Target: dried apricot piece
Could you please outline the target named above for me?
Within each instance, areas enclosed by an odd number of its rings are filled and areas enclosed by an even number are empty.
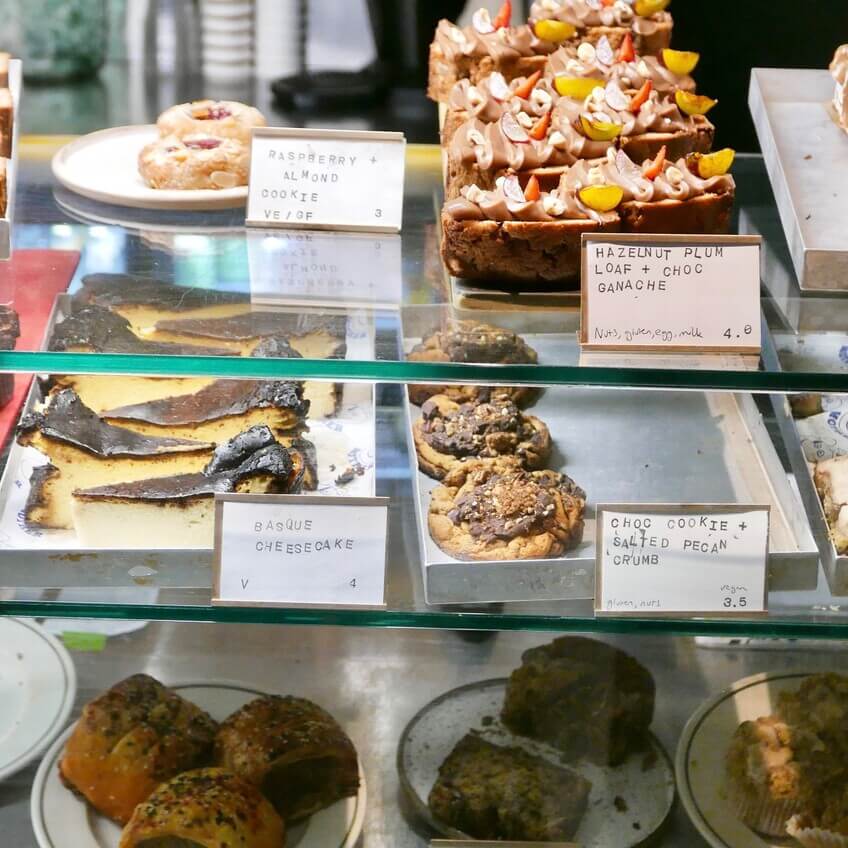
[[[632,62],[636,60],[636,55],[632,35],[628,31],[625,35],[619,48],[617,59],[620,62]]]
[[[708,112],[716,105],[718,101],[703,95],[699,95],[678,89],[675,93],[675,101],[680,110],[687,115],[704,115]]]
[[[550,109],[533,125],[529,132],[530,137],[534,140],[541,141],[546,138],[549,130],[552,116]]]
[[[541,196],[541,192],[538,179],[535,175],[531,175],[524,190],[524,194],[525,200],[531,202],[539,200]]]
[[[628,110],[637,115],[641,108],[648,100],[652,91],[653,85],[651,80],[648,79],[630,101]]]
[[[611,141],[618,137],[622,130],[622,125],[593,119],[583,113],[580,117],[580,123],[584,135],[594,141]]]
[[[512,5],[511,0],[505,0],[492,23],[495,30],[507,27],[509,26],[511,20],[512,10]]]
[[[579,77],[557,76],[553,82],[558,93],[562,96],[580,100],[585,100],[592,92],[597,87],[604,87],[604,81],[598,79],[586,77]]]
[[[577,31],[575,26],[566,22],[553,20],[540,20],[535,24],[534,31],[537,37],[542,40],[556,43],[560,43],[571,39],[576,35]]]
[[[663,145],[652,162],[646,162],[643,166],[642,171],[642,175],[645,179],[654,180],[662,173],[666,161],[667,151],[667,147]]]
[[[535,86],[541,77],[543,71],[539,70],[535,72],[513,91],[514,96],[523,99],[528,98],[532,92]]]
[[[609,212],[618,207],[623,198],[623,189],[615,185],[597,185],[585,187],[579,190],[578,195],[582,203],[589,208],[595,211],[603,213]]]
[[[700,53],[689,51],[681,51],[667,48],[662,51],[662,56],[665,66],[675,74],[679,76],[686,76],[692,73],[699,61],[700,57]]]

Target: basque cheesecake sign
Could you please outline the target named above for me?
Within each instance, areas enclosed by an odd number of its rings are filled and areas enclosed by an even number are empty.
[[[759,353],[761,346],[760,289],[760,238],[756,236],[730,236],[585,234],[582,246],[581,346],[589,351],[619,349],[656,351]]]
[[[354,498],[313,496],[216,494],[214,603],[222,605],[309,605],[382,606],[384,601],[388,498]]]
[[[401,228],[405,166],[405,139],[402,133],[280,128],[255,128],[252,135],[251,158],[246,223],[252,226],[383,232],[399,232]]]

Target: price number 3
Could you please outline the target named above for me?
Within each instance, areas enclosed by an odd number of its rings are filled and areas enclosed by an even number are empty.
[[[738,608],[743,609],[747,607],[747,596],[725,596],[722,601],[722,606],[727,609],[736,609]]]

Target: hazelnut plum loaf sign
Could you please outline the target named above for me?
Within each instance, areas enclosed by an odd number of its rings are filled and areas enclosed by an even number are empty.
[[[608,350],[613,349],[743,353],[758,353],[761,348],[760,297],[760,237],[616,234],[583,235],[581,343],[584,349]]]
[[[253,131],[246,223],[251,226],[384,232],[399,232],[401,228],[405,163],[405,139],[402,133],[276,128],[258,128]]]

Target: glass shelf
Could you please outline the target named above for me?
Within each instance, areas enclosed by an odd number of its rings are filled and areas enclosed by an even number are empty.
[[[762,234],[766,242],[762,304],[767,332],[763,357],[744,362],[740,357],[582,357],[576,340],[579,318],[575,299],[556,309],[539,309],[539,298],[511,302],[507,311],[467,307],[468,297],[456,308],[438,256],[437,211],[441,202],[439,149],[434,146],[409,146],[403,235],[378,240],[390,258],[373,266],[373,286],[363,276],[362,252],[342,250],[345,236],[334,235],[317,246],[317,284],[343,280],[349,269],[356,279],[352,299],[315,300],[314,292],[286,287],[301,274],[289,270],[300,260],[304,235],[244,231],[240,209],[207,213],[168,213],[112,207],[76,195],[57,185],[50,172],[50,158],[66,138],[30,137],[23,141],[14,237],[16,250],[79,250],[79,264],[70,272],[57,266],[44,274],[67,275],[71,293],[79,292],[88,274],[121,273],[206,292],[222,292],[240,310],[272,298],[281,312],[366,321],[372,343],[348,350],[345,359],[266,359],[249,356],[173,356],[120,353],[39,351],[44,332],[31,332],[15,351],[0,351],[0,370],[55,372],[322,378],[390,382],[492,382],[492,368],[478,364],[404,361],[403,356],[422,336],[450,316],[479,319],[525,334],[557,335],[562,343],[536,366],[506,365],[498,368],[497,381],[504,384],[555,384],[739,390],[755,392],[834,392],[848,388],[839,336],[848,324],[848,297],[807,297],[792,289],[791,268],[761,158],[741,155],[736,166],[739,229]],[[12,263],[2,276],[3,299],[14,306],[35,281]],[[148,326],[149,341],[169,338]],[[49,266],[51,253],[35,257]]]

